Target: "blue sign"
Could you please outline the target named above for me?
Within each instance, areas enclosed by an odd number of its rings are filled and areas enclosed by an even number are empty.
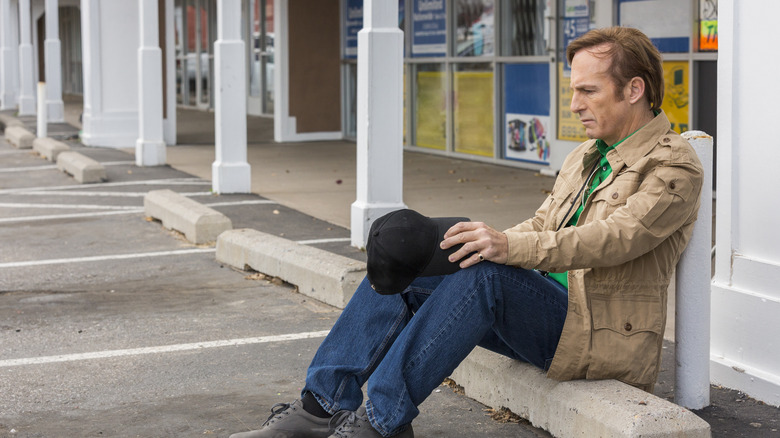
[[[346,7],[344,20],[345,26],[344,39],[344,58],[354,59],[357,58],[357,35],[363,26],[363,0],[346,0],[345,5]]]
[[[412,56],[419,57],[446,56],[446,8],[445,0],[414,0],[412,10]]]

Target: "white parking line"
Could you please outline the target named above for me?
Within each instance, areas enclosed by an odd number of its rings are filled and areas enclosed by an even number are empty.
[[[317,244],[326,243],[333,243],[346,242],[351,241],[351,238],[326,238],[324,239],[301,240],[300,239],[297,243],[305,245]]]
[[[0,169],[0,173],[4,173],[21,172],[29,171],[48,170],[57,169],[57,165],[39,165],[41,166],[36,166],[16,167],[12,168]],[[107,162],[99,163],[105,166],[133,165],[136,163],[132,161],[118,161],[116,162]]]
[[[139,185],[211,185],[211,182],[205,181],[198,178],[173,178],[171,179],[143,180],[139,181],[108,182],[104,183],[94,183],[90,184],[90,188],[103,187],[113,187]],[[6,189],[0,190],[0,194],[21,193],[35,192],[43,190],[52,191],[68,190],[73,189],[84,189],[84,184],[73,185],[50,187],[52,186]]]
[[[247,338],[203,342],[131,349],[113,350],[73,354],[4,360],[0,360],[0,368],[27,365],[31,365],[99,359],[151,354],[158,354],[223,347],[287,341],[325,337],[329,331],[299,333]]]
[[[60,191],[41,190],[27,193],[24,194],[28,196],[33,195],[40,195],[44,196],[48,195],[65,196],[101,197],[132,197],[137,198],[146,196],[147,192],[122,192],[78,191]],[[206,196],[212,196],[213,192],[186,192],[180,194],[185,197]]]
[[[79,213],[54,215],[32,216],[9,218],[0,218],[0,223],[24,222],[46,220],[68,219],[79,218],[90,218],[100,216],[120,215],[125,214],[143,213],[144,209],[136,208],[131,210],[127,210],[100,212]]]
[[[7,268],[12,268],[60,264],[104,261],[111,260],[118,260],[149,257],[155,257],[175,255],[195,254],[204,253],[215,252],[216,248],[196,248],[192,249],[142,253],[98,256],[60,259],[38,260],[19,262],[0,263],[0,269]]]
[[[19,203],[0,203],[0,207],[7,208],[29,208],[74,209],[85,209],[108,210],[138,210],[139,206],[120,206],[98,205],[87,205],[81,204],[77,205],[61,204],[41,204]]]

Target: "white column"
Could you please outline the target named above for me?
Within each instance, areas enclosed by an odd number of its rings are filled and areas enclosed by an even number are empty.
[[[137,166],[157,166],[166,164],[166,146],[163,140],[163,121],[162,52],[159,46],[158,28],[158,0],[139,0],[139,16],[140,46],[138,50],[138,86],[139,136],[136,142],[135,154]]]
[[[61,44],[59,37],[58,18],[58,0],[45,0],[45,29],[46,33],[44,45],[46,94],[46,103],[48,114],[48,122],[64,122],[64,105],[62,97]]]
[[[406,207],[402,199],[403,177],[403,118],[402,114],[403,66],[403,33],[398,27],[398,2],[382,0],[366,0],[363,7],[364,27],[358,34],[357,107],[357,200],[352,204],[351,217],[351,245],[358,247],[365,247],[371,223],[377,218],[389,212]]]
[[[695,150],[705,170],[700,198],[701,202],[692,236],[677,266],[676,278],[675,356],[676,360],[675,383],[675,403],[690,409],[700,409],[710,405],[710,312],[712,224],[712,177],[713,143],[712,137],[700,131],[690,131],[683,134]]]
[[[47,137],[47,110],[45,97],[46,95],[46,84],[43,82],[38,82],[37,105],[38,116],[37,119],[37,127],[36,136],[39,138],[43,138]]]
[[[33,49],[31,41],[31,29],[30,0],[19,0],[20,43],[19,48],[20,78],[19,111],[19,115],[35,115],[36,102],[34,94],[34,72]]]
[[[251,193],[251,173],[247,158],[246,93],[246,58],[244,42],[241,38],[241,0],[217,0],[217,22],[218,38],[214,45],[215,55],[215,160],[212,166],[212,188],[215,193]]]
[[[12,29],[17,17],[12,13],[11,0],[0,0],[0,110],[14,109],[17,103],[16,96],[16,85],[18,66],[18,56],[14,46]]]

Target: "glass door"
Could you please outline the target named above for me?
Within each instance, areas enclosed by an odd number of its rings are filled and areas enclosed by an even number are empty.
[[[247,0],[248,13],[246,14],[248,22],[245,28],[245,41],[247,41],[248,61],[248,91],[247,112],[252,115],[269,115],[274,113],[274,16],[273,0]]]
[[[211,86],[213,74],[213,45],[216,35],[216,0],[176,0],[175,11],[177,102],[182,105],[206,109],[212,108],[213,87]]]

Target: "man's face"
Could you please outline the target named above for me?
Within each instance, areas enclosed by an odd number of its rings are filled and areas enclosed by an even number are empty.
[[[621,90],[622,99],[618,99],[614,83],[609,74],[611,61],[608,56],[601,54],[605,46],[598,46],[578,51],[573,58],[571,68],[571,87],[573,91],[573,95],[570,107],[571,111],[579,116],[581,122],[585,128],[586,134],[589,138],[603,139],[609,146],[614,144],[632,133],[630,120],[631,108],[626,90]]]

